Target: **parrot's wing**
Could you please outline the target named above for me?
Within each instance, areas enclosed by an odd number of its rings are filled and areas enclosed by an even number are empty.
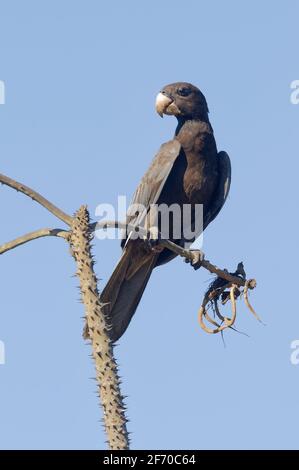
[[[231,164],[230,159],[228,155],[224,150],[218,153],[219,164],[218,162],[219,174],[219,179],[216,191],[212,201],[206,211],[204,211],[204,229],[208,226],[211,221],[213,221],[220,211],[224,204],[227,198],[229,192],[231,181]]]
[[[129,208],[128,210],[126,223],[132,228],[138,226],[143,226],[145,221],[146,216],[149,210],[151,205],[157,203],[159,197],[170,174],[174,164],[181,151],[181,144],[175,139],[163,144],[154,158],[149,168],[143,177],[135,192]],[[127,231],[127,236],[122,236],[125,240],[130,235],[130,227]],[[126,243],[124,239],[122,245]]]

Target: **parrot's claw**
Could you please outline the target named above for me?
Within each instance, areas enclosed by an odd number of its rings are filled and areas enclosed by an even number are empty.
[[[185,261],[186,263],[190,263],[192,267],[196,270],[200,268],[205,257],[203,251],[199,250],[190,250],[190,251],[192,255],[192,259],[190,259],[186,258]]]
[[[148,236],[143,238],[145,239],[144,240],[147,250],[151,252],[161,252],[163,248],[164,247],[159,246],[160,242],[160,238],[158,228],[156,227],[152,227],[149,229]]]

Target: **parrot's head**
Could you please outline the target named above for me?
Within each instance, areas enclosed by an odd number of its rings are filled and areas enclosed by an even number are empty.
[[[182,82],[179,82],[167,85],[158,93],[156,99],[156,112],[163,118],[163,114],[176,116],[179,119],[198,119],[207,120],[209,111],[205,97],[199,89],[190,83]]]

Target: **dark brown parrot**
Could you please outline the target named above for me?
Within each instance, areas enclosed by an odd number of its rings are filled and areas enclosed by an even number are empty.
[[[168,207],[175,204],[182,208],[187,204],[191,207],[189,224],[191,229],[195,227],[195,204],[203,204],[203,218],[200,231],[196,233],[192,240],[186,240],[183,229],[185,221],[181,216],[182,227],[178,235],[174,228],[174,223],[170,221],[169,239],[182,246],[193,241],[219,213],[228,195],[231,177],[230,159],[226,152],[217,152],[213,131],[208,116],[209,111],[205,97],[198,88],[188,83],[180,82],[165,86],[158,95],[156,101],[156,109],[159,115],[174,115],[178,121],[174,138],[162,145],[136,190],[131,205],[135,208],[127,214],[127,223],[132,227],[140,226],[151,229],[150,208],[154,205],[164,204]],[[125,331],[137,307],[154,268],[173,259],[176,255],[167,249],[143,239],[132,236],[133,231],[128,230],[122,242],[123,253],[120,259],[101,295],[101,301],[106,304],[105,313],[111,328],[109,332],[113,342],[119,339]],[[135,211],[136,205],[144,206],[146,211]],[[161,232],[161,223],[159,219],[155,230]]]

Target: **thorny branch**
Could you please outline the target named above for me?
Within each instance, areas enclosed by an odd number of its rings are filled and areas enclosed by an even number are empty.
[[[89,214],[85,205],[76,212],[72,226],[70,242],[71,250],[77,265],[77,269],[76,273],[80,281],[80,287],[82,300],[85,307],[88,336],[90,338],[92,345],[93,356],[96,368],[96,377],[99,389],[99,394],[103,409],[105,430],[108,437],[109,445],[112,450],[125,450],[129,448],[129,439],[126,425],[127,421],[125,414],[124,398],[121,393],[120,388],[120,382],[117,365],[113,353],[113,348],[109,338],[109,334],[107,324],[99,297],[97,278],[94,271],[94,263],[91,251],[89,220]]]
[[[0,181],[32,198],[70,226],[70,231],[58,229],[43,229],[32,232],[0,246],[0,254],[37,238],[48,236],[54,236],[61,237],[68,241],[73,256],[77,265],[76,273],[80,281],[81,296],[85,309],[88,333],[92,346],[92,352],[96,369],[96,375],[103,412],[103,419],[110,450],[124,450],[129,448],[129,440],[126,425],[125,406],[121,393],[117,367],[113,352],[113,347],[109,338],[109,329],[99,296],[97,285],[97,279],[93,268],[94,264],[91,251],[91,240],[89,224],[89,215],[86,207],[82,206],[76,213],[74,217],[69,216],[33,190],[0,174]]]

